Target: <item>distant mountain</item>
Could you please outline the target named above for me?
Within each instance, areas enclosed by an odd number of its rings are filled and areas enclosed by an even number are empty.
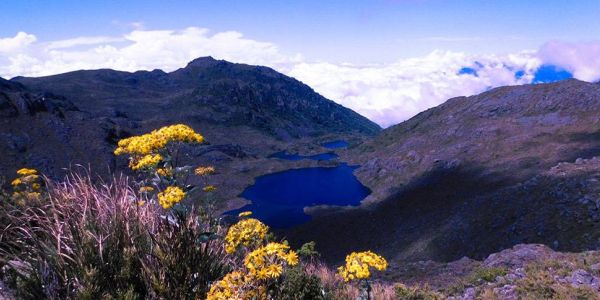
[[[132,73],[109,70],[77,71],[58,75],[36,78],[17,77],[11,80],[22,83],[35,90],[46,91],[65,96],[81,109],[99,116],[122,116],[124,112],[131,120],[140,120],[155,119],[204,122],[224,126],[246,126],[260,130],[277,138],[288,139],[334,132],[355,132],[372,135],[380,130],[379,126],[358,114],[318,94],[305,84],[266,67],[237,64],[205,57],[190,62],[186,67],[167,74],[161,70],[147,71],[140,71]]]
[[[234,198],[258,175],[282,168],[276,160],[267,160],[268,155],[286,148],[288,144],[305,143],[313,139],[355,137],[361,139],[379,133],[380,127],[357,113],[319,95],[306,85],[266,67],[237,64],[206,57],[193,60],[184,68],[168,73],[158,70],[151,71],[123,72],[105,69],[81,71],[36,78],[18,77],[0,82],[0,150],[3,154],[0,160],[0,174],[10,177],[16,169],[25,166],[40,168],[47,176],[56,177],[64,173],[63,168],[80,164],[91,167],[93,172],[107,174],[109,170],[117,171],[126,170],[126,158],[115,158],[112,153],[118,140],[131,135],[144,133],[161,126],[177,123],[188,124],[207,137],[210,145],[194,152],[189,159],[196,164],[214,164],[220,171],[216,178],[226,199]]]
[[[519,243],[543,243],[559,250],[580,250],[600,247],[600,162],[586,159],[600,155],[600,85],[571,79],[555,83],[502,87],[475,96],[453,98],[441,105],[423,112],[407,121],[384,130],[381,134],[357,147],[351,149],[341,158],[362,165],[356,172],[360,180],[373,190],[362,207],[315,218],[312,222],[290,232],[289,236],[298,243],[314,239],[331,260],[339,260],[343,254],[356,249],[373,249],[396,259],[422,259],[453,260],[465,255],[479,258]]]

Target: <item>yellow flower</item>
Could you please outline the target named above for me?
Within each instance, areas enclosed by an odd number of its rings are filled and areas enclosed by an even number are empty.
[[[182,189],[176,186],[169,186],[163,191],[158,194],[158,199],[159,203],[164,209],[168,209],[182,200],[183,200],[186,194],[185,193]]]
[[[252,277],[259,280],[274,279],[278,278],[283,272],[284,267],[288,265],[292,266],[298,264],[298,257],[296,252],[290,250],[288,245],[277,243],[270,243],[265,246],[257,249],[248,254],[244,259],[244,263],[249,272]]]
[[[387,269],[387,261],[382,257],[370,251],[364,252],[354,252],[347,256],[345,266],[338,267],[338,273],[343,277],[346,282],[356,279],[366,279],[370,277],[370,268],[374,268],[381,271]]]
[[[204,186],[203,191],[208,193],[210,192],[214,192],[216,189],[216,187],[212,185],[209,185],[205,187]]]
[[[146,202],[142,200],[138,201],[137,204],[138,206],[142,206],[145,205]]]
[[[265,295],[266,289],[264,286],[255,286],[249,277],[244,275],[241,271],[234,271],[229,273],[222,279],[212,285],[207,295],[207,300],[240,300],[263,299]]]
[[[214,173],[215,171],[214,167],[210,166],[206,166],[206,167],[201,166],[195,169],[195,174],[199,176],[206,176]]]
[[[270,228],[258,220],[253,218],[249,218],[240,221],[230,227],[225,238],[225,247],[227,253],[233,253],[241,246],[252,248],[260,244],[264,239]]]
[[[247,217],[252,215],[252,212],[250,211],[244,211],[246,212],[242,212],[238,214],[238,217],[242,218]]]
[[[38,183],[33,183],[31,187],[32,187],[33,190],[39,190],[41,187],[42,186]]]
[[[33,169],[26,168],[22,168],[17,171],[17,174],[21,176],[26,176],[30,175],[37,174],[37,170]]]
[[[140,194],[141,193],[146,193],[154,191],[154,188],[151,186],[144,186],[139,189]]]
[[[201,143],[205,140],[201,135],[197,133],[190,127],[182,124],[163,127],[150,133],[123,139],[118,142],[118,146],[114,153],[116,155],[128,154],[140,156],[151,154],[156,154],[155,152],[166,147],[170,142],[195,143]]]
[[[158,168],[156,171],[158,175],[165,177],[172,176],[173,173],[171,168]]]
[[[148,154],[139,159],[140,160],[133,159],[130,161],[129,166],[132,170],[136,171],[137,170],[150,168],[154,167],[160,163],[163,159],[163,157],[159,154]]]
[[[17,178],[15,179],[11,182],[12,187],[13,186],[17,186],[22,184],[22,180],[19,178]]]

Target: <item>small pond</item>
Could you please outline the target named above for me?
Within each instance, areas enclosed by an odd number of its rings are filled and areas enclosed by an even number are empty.
[[[332,152],[329,152],[312,155],[306,156],[301,155],[297,154],[289,154],[285,151],[281,151],[270,155],[269,158],[275,158],[287,160],[296,161],[306,159],[316,160],[319,161],[330,160],[338,157],[338,155]]]
[[[355,167],[342,164],[336,167],[319,167],[295,169],[265,175],[257,178],[255,184],[245,189],[240,196],[253,202],[239,209],[227,213],[235,215],[243,211],[252,211],[254,216],[273,228],[285,228],[293,226],[309,221],[311,217],[303,212],[304,207],[318,205],[337,205],[341,206],[354,205],[359,205],[361,200],[370,194],[370,190],[366,187],[352,174]]]
[[[331,149],[336,149],[345,148],[349,146],[348,142],[343,140],[337,140],[333,141],[320,144],[323,145],[321,146]]]

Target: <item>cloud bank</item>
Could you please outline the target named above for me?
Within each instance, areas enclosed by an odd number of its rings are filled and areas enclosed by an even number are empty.
[[[377,65],[358,65],[308,61],[299,54],[285,54],[275,44],[248,39],[239,32],[231,31],[212,33],[206,28],[191,27],[181,30],[148,30],[138,29],[121,36],[76,37],[71,39],[42,42],[33,34],[21,32],[12,37],[0,38],[0,76],[7,78],[18,76],[42,76],[82,69],[109,68],[126,71],[161,69],[171,71],[180,68],[193,59],[202,56],[210,56],[235,62],[268,66],[304,82],[326,97],[358,112],[385,127],[401,122],[428,108],[438,105],[450,97],[476,94],[498,86],[532,83],[539,67],[551,65],[567,71],[576,78],[588,81],[600,81],[600,42],[574,43],[550,42],[539,49],[504,55],[471,55],[464,53],[435,50],[427,56],[399,60],[393,63]]]

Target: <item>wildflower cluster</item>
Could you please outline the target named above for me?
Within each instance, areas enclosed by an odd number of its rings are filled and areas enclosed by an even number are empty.
[[[381,271],[387,269],[387,261],[382,257],[370,251],[364,252],[354,252],[350,254],[346,257],[346,265],[338,268],[339,274],[343,277],[346,282],[356,279],[367,279],[371,276],[370,268],[374,268]]]
[[[186,125],[178,124],[160,128],[149,133],[120,140],[114,152],[115,155],[129,155],[129,166],[133,171],[137,171],[144,177],[141,183],[139,191],[143,196],[152,201],[156,200],[165,209],[169,209],[186,198],[197,187],[186,184],[193,167],[189,166],[177,166],[180,155],[178,147],[182,144],[198,144],[203,142],[205,138]],[[208,194],[213,192],[217,189],[208,183],[206,177],[215,171],[214,166],[198,167],[194,172],[203,179],[205,184],[202,190]],[[137,203],[143,205],[146,201],[141,201]]]
[[[264,240],[270,228],[258,220],[253,218],[247,218],[249,219],[244,219],[231,226],[225,238],[225,248],[227,253],[231,254],[235,252],[239,247],[243,246],[249,248],[253,248],[261,244]]]
[[[278,278],[283,272],[284,266],[289,265],[293,266],[298,264],[298,257],[295,251],[290,251],[289,246],[284,244],[272,242],[249,253],[245,258],[244,263],[251,276],[259,280],[274,279]]]
[[[225,238],[225,251],[230,254],[244,252],[238,251],[241,247],[248,251],[245,256],[243,267],[228,274],[221,280],[213,284],[207,296],[207,300],[244,299],[267,299],[267,295],[272,283],[282,275],[287,267],[298,265],[298,256],[287,244],[272,242],[264,245],[265,238],[268,233],[268,227],[258,220],[253,218],[247,218],[252,212],[244,212],[239,214],[241,220],[230,227]]]
[[[205,138],[186,125],[179,124],[168,126],[155,130],[150,133],[123,139],[118,142],[118,146],[114,153],[116,155],[130,154],[130,161],[129,165],[131,169],[135,171],[142,170],[150,170],[154,169],[160,164],[169,160],[167,146],[171,143],[202,143]]]
[[[203,136],[197,133],[187,125],[179,124],[176,125],[168,126],[155,130],[150,133],[119,140],[118,147],[115,151],[115,155],[129,154],[142,156],[154,154],[166,148],[168,144],[172,142],[193,143],[202,143],[204,140]]]
[[[169,186],[163,191],[158,193],[158,201],[161,206],[166,209],[170,208],[174,205],[178,203],[183,200],[186,194],[182,189],[176,186]]]
[[[240,271],[233,271],[224,276],[224,278],[213,285],[210,290],[207,297],[208,300],[227,300],[231,299],[246,300],[259,299],[259,295],[265,294],[265,288],[261,287],[256,290],[252,289],[252,283],[250,278]]]
[[[36,169],[22,168],[15,173],[19,176],[10,183],[13,189],[13,196],[14,200],[18,203],[29,200],[36,200],[40,198],[41,194],[40,192],[41,188],[41,180]]]

